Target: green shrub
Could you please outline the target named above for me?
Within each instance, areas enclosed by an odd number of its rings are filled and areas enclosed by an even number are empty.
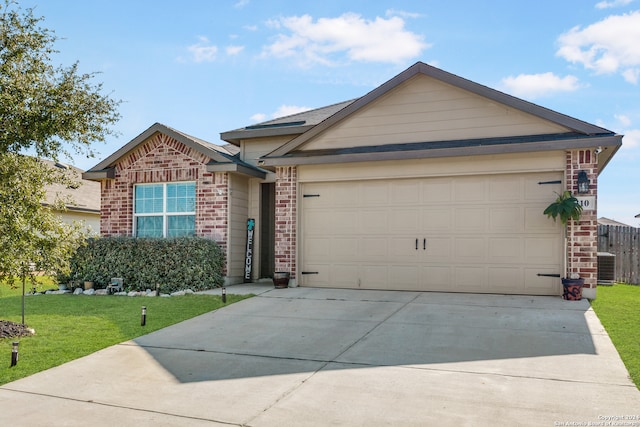
[[[216,242],[205,238],[191,237],[165,239],[121,237],[90,238],[85,246],[80,246],[71,260],[71,274],[57,277],[60,283],[91,281],[99,287],[105,287],[113,277],[124,278],[125,289],[133,290],[155,289],[159,284],[161,292],[166,293],[189,288],[195,291],[221,286],[223,282],[222,272],[224,261],[224,254]]]

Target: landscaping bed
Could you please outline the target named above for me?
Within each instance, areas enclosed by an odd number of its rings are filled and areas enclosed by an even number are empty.
[[[17,323],[5,320],[0,320],[0,339],[7,338],[13,338],[17,337],[33,335],[34,330],[25,325],[20,324],[22,323]]]

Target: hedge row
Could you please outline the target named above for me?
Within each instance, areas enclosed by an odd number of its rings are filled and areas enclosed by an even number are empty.
[[[71,260],[71,274],[58,277],[60,283],[91,281],[98,287],[104,287],[115,277],[123,278],[126,290],[155,289],[159,284],[161,292],[167,293],[188,288],[197,291],[221,286],[223,282],[224,253],[215,241],[196,237],[174,238],[168,239],[120,237],[103,237],[88,240],[86,245],[79,248]]]

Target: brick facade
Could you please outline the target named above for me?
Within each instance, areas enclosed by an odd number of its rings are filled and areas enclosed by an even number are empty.
[[[569,226],[568,235],[569,257],[568,262],[571,273],[578,273],[584,280],[584,288],[591,288],[595,292],[597,281],[597,209],[587,210],[585,209],[577,225],[573,220]],[[597,178],[598,168],[596,154],[588,149],[570,151],[566,152],[566,179],[567,189],[577,196],[592,196],[597,198]],[[577,175],[580,170],[585,171],[590,181],[588,194],[577,194]]]
[[[131,236],[133,232],[133,184],[144,183],[158,183],[182,181],[196,181],[196,235],[216,240],[226,254],[228,237],[228,189],[229,183],[228,174],[207,172],[206,165],[211,159],[195,150],[168,136],[161,134],[157,134],[139,146],[127,156],[122,158],[116,166],[115,178],[102,180],[101,203],[101,235],[106,236]]]
[[[290,272],[291,279],[296,279],[296,248],[297,226],[297,167],[276,167],[275,202],[275,267],[276,271]]]

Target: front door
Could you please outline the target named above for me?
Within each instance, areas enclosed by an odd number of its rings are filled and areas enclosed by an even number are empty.
[[[275,267],[275,229],[275,183],[265,183],[261,185],[260,201],[261,205],[260,224],[260,278],[272,278]]]

